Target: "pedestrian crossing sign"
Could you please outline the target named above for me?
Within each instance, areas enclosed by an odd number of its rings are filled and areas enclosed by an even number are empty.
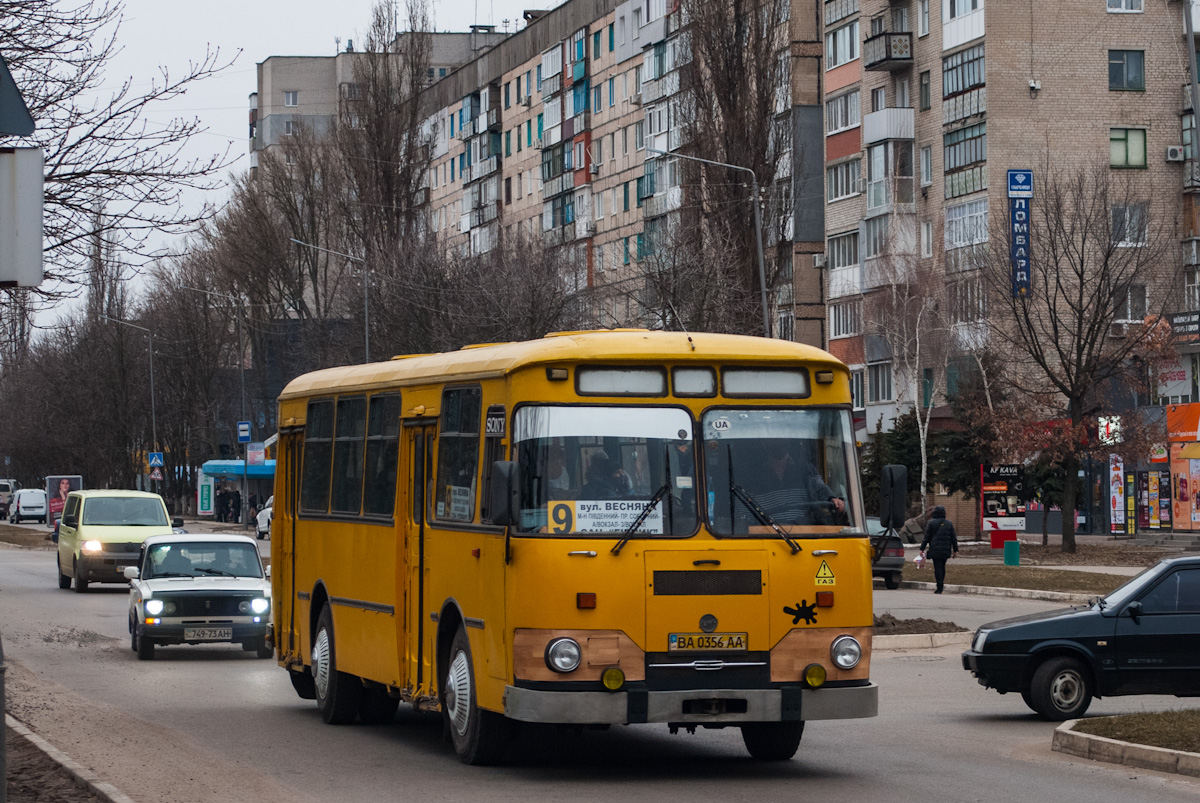
[[[150,452],[148,456],[148,466],[152,468],[155,467],[163,467],[164,465],[163,452]]]
[[[835,576],[825,560],[823,560],[815,576],[815,584],[818,586],[831,586],[835,585]]]

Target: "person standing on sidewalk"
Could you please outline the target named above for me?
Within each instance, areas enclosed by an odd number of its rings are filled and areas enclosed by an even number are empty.
[[[925,529],[924,537],[920,546],[921,554],[927,557],[933,561],[936,586],[935,594],[943,593],[946,563],[949,558],[957,556],[958,548],[956,532],[952,523],[947,520],[944,507],[936,506]]]

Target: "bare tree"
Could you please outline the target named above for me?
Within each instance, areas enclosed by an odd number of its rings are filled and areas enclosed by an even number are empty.
[[[1153,190],[1146,182],[1115,173],[1105,163],[1059,168],[1047,163],[1038,173],[1039,183],[1029,222],[1030,290],[1023,295],[1014,288],[1010,256],[1014,238],[1006,220],[992,222],[991,249],[977,253],[987,287],[996,346],[1011,355],[1004,375],[1027,422],[1031,411],[1065,411],[1066,444],[1061,453],[1064,487],[1063,551],[1075,551],[1073,512],[1078,496],[1078,472],[1088,423],[1103,411],[1112,409],[1111,389],[1140,385],[1164,346],[1156,321],[1169,302],[1170,288],[1179,286],[1180,265],[1176,255],[1177,210],[1165,200],[1152,204]]]

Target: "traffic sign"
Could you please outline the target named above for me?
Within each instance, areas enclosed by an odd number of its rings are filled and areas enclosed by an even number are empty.
[[[239,421],[237,424],[238,443],[249,443],[251,440],[251,421]]]
[[[163,481],[163,474],[160,468],[154,468],[150,474],[150,479],[154,481]]]
[[[164,465],[163,452],[149,452],[148,465],[150,467],[163,467]]]

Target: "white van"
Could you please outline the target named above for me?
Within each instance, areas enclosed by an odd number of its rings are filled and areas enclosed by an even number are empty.
[[[47,499],[46,492],[40,489],[31,488],[17,490],[12,496],[9,519],[14,524],[18,524],[23,521],[36,520],[43,524],[47,523]]]

